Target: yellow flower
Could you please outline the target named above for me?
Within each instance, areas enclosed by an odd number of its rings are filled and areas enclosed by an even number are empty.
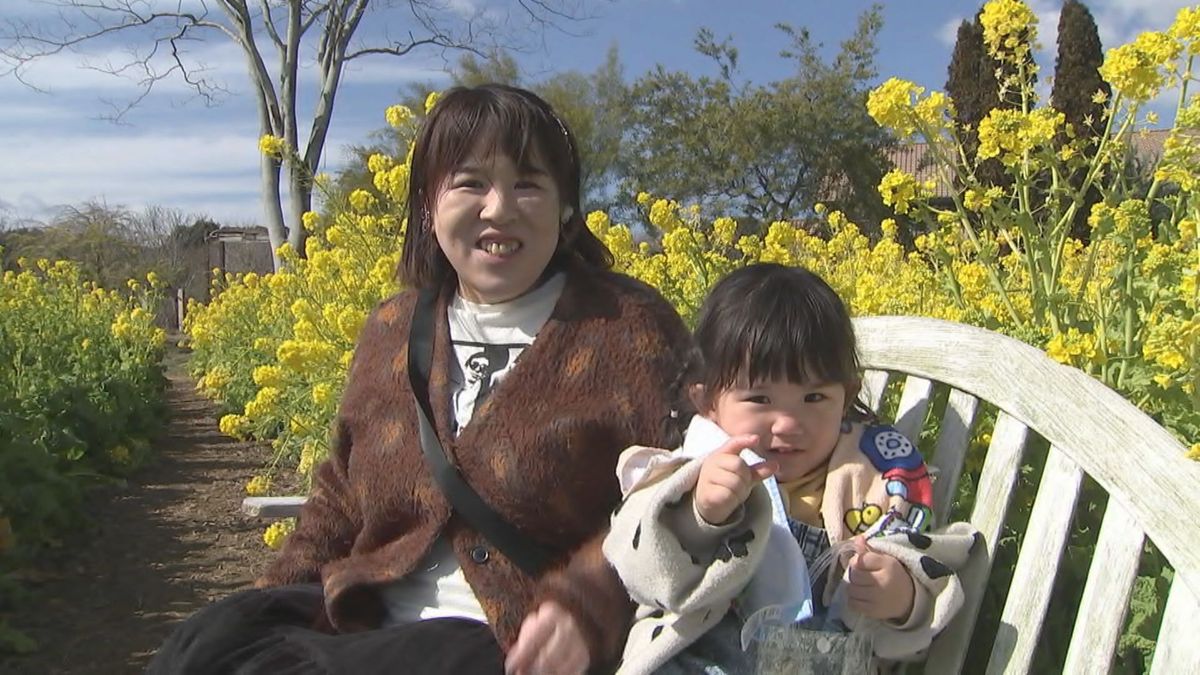
[[[1137,102],[1145,102],[1155,97],[1167,80],[1163,66],[1178,55],[1179,43],[1164,33],[1148,32],[1138,36],[1134,42],[1111,49],[1106,54],[1104,62],[1099,71],[1102,77],[1125,96]]]
[[[664,232],[670,232],[682,225],[678,216],[679,204],[673,200],[661,199],[657,199],[650,208],[649,219],[652,224]]]
[[[723,246],[731,246],[737,231],[737,223],[733,218],[727,217],[723,217],[713,221],[713,237],[715,242]]]
[[[1178,226],[1180,237],[1183,243],[1188,244],[1197,238],[1197,224],[1195,220],[1185,218],[1179,222]]]
[[[905,214],[909,212],[913,201],[925,197],[926,192],[913,176],[898,169],[893,169],[884,176],[879,185],[878,190],[885,204],[893,207],[896,213]]]
[[[236,438],[241,438],[245,426],[246,420],[243,416],[234,414],[227,414],[220,419],[219,424],[219,430],[225,435]]]
[[[266,545],[273,550],[278,550],[283,546],[288,536],[294,531],[295,527],[294,519],[285,519],[273,523],[264,531],[263,540]]]
[[[911,82],[892,77],[870,92],[868,97],[867,108],[869,115],[882,127],[891,129],[902,138],[910,137],[917,129],[914,100],[923,93],[924,89]]]
[[[1050,108],[1039,108],[1028,114],[1018,110],[994,109],[979,123],[978,133],[980,143],[977,156],[980,160],[999,156],[1003,163],[1011,165],[1020,160],[1027,153],[1050,144],[1065,122],[1065,115]]]
[[[370,210],[376,206],[377,202],[376,197],[366,190],[356,189],[349,196],[349,201],[352,208],[359,213],[363,213]]]
[[[985,45],[994,58],[1016,63],[1020,61],[1028,51],[1030,46],[1036,39],[1036,15],[1025,3],[1018,0],[990,0],[984,6],[979,18],[983,28]]]
[[[1191,445],[1187,453],[1187,457],[1190,459],[1200,461],[1200,442]],[[2,550],[1,546],[0,550]]]
[[[1185,7],[1179,11],[1174,22],[1168,31],[1170,35],[1186,45],[1188,54],[1196,54],[1200,45],[1200,7]]]
[[[1080,366],[1088,362],[1095,362],[1099,357],[1096,348],[1095,337],[1091,334],[1081,333],[1078,329],[1071,327],[1064,333],[1056,334],[1047,345],[1046,352],[1051,358],[1063,364]]]
[[[385,112],[385,118],[387,122],[391,127],[399,129],[411,122],[414,116],[412,110],[405,105],[397,104],[387,108]],[[427,111],[431,107],[427,105]]]
[[[638,204],[644,206],[648,206],[651,202],[653,200],[653,196],[647,192],[643,191],[637,193],[636,200]]]
[[[429,93],[426,98],[424,104],[425,114],[430,114],[440,98],[440,93],[435,91]]]
[[[267,364],[255,368],[252,373],[252,379],[257,386],[264,387],[276,387],[283,383],[283,374],[280,368],[277,366]]]
[[[127,464],[131,459],[131,455],[129,449],[123,445],[118,445],[109,449],[108,456],[111,461],[117,464]]]
[[[282,158],[287,148],[287,143],[281,138],[270,134],[266,134],[259,138],[259,149],[262,154],[278,159]]]
[[[258,475],[249,480],[245,487],[246,493],[251,496],[262,496],[269,492],[271,485],[271,481],[269,477],[264,475]]]
[[[315,403],[322,406],[330,402],[333,399],[332,386],[328,383],[321,382],[313,386],[312,391],[312,397]]]

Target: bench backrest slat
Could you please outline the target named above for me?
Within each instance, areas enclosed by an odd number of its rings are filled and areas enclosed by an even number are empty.
[[[982,535],[986,554],[979,556],[959,574],[966,598],[963,607],[955,618],[931,647],[927,661],[926,673],[959,673],[963,665],[994,557],[998,540],[1015,486],[1028,431],[1026,426],[1002,411],[998,416],[977,489],[977,497],[970,520]]]
[[[862,385],[861,398],[868,408],[877,413],[881,410],[884,395],[890,376],[889,372],[877,370],[872,370],[865,373]]]
[[[1030,668],[1044,621],[1052,590],[1080,491],[1082,473],[1078,466],[1056,447],[1051,447],[1046,462],[1010,586],[988,667],[988,674],[1027,672]]]
[[[1150,670],[1150,675],[1175,675],[1200,673],[1200,639],[1197,635],[1197,607],[1200,607],[1200,600],[1190,588],[1176,579],[1172,584],[1166,605],[1153,659]]]
[[[905,378],[905,383],[894,419],[894,426],[907,437],[914,440],[918,439],[925,420],[931,397],[933,384],[929,379],[912,376]]]
[[[1124,622],[1145,539],[1144,534],[1117,498],[1109,497],[1080,604],[1065,662],[1064,673],[1082,675],[1109,672]]]
[[[960,475],[962,470],[979,406],[979,399],[967,393],[956,389],[950,389],[932,460],[931,469],[937,468],[937,477],[933,486],[933,509],[938,523],[948,522],[950,507],[957,493]]]

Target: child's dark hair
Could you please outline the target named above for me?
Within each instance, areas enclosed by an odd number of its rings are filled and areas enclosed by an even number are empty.
[[[839,296],[824,280],[807,269],[766,263],[748,266],[730,273],[712,288],[701,309],[694,332],[694,349],[675,387],[680,407],[687,412],[693,412],[687,393],[693,384],[702,384],[708,402],[743,378],[752,383],[767,380],[783,380],[799,384],[815,381],[856,384],[861,374],[853,327],[848,310]],[[856,400],[846,413],[855,419],[870,419],[874,415]],[[677,417],[684,428],[690,414]]]

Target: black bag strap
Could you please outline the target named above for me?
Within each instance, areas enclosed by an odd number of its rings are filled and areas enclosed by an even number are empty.
[[[420,291],[411,322],[408,346],[408,371],[416,406],[422,450],[434,478],[454,509],[492,544],[526,573],[534,577],[547,567],[550,557],[546,550],[529,540],[484,501],[466,481],[449,459],[434,429],[432,409],[429,402],[428,385],[432,362],[434,317],[436,309],[437,290],[428,288]]]

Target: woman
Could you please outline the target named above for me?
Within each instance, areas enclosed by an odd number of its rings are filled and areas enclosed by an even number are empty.
[[[399,276],[409,289],[379,305],[361,333],[336,421],[330,458],[320,466],[298,527],[255,589],[233,596],[194,615],[163,645],[151,672],[456,672],[578,673],[611,669],[620,655],[632,611],[628,596],[599,550],[609,514],[620,499],[613,468],[620,450],[636,442],[666,443],[669,391],[690,339],[678,315],[654,290],[609,270],[612,256],[587,228],[580,207],[580,166],[571,131],[543,100],[522,89],[491,85],[448,91],[433,109],[415,145],[410,182],[409,214]],[[426,387],[409,362],[421,352],[416,336],[423,329],[432,333],[427,413],[442,447],[468,485],[532,548],[544,552],[545,565],[519,564],[451,505],[427,464],[430,440],[422,447],[417,399]]]

